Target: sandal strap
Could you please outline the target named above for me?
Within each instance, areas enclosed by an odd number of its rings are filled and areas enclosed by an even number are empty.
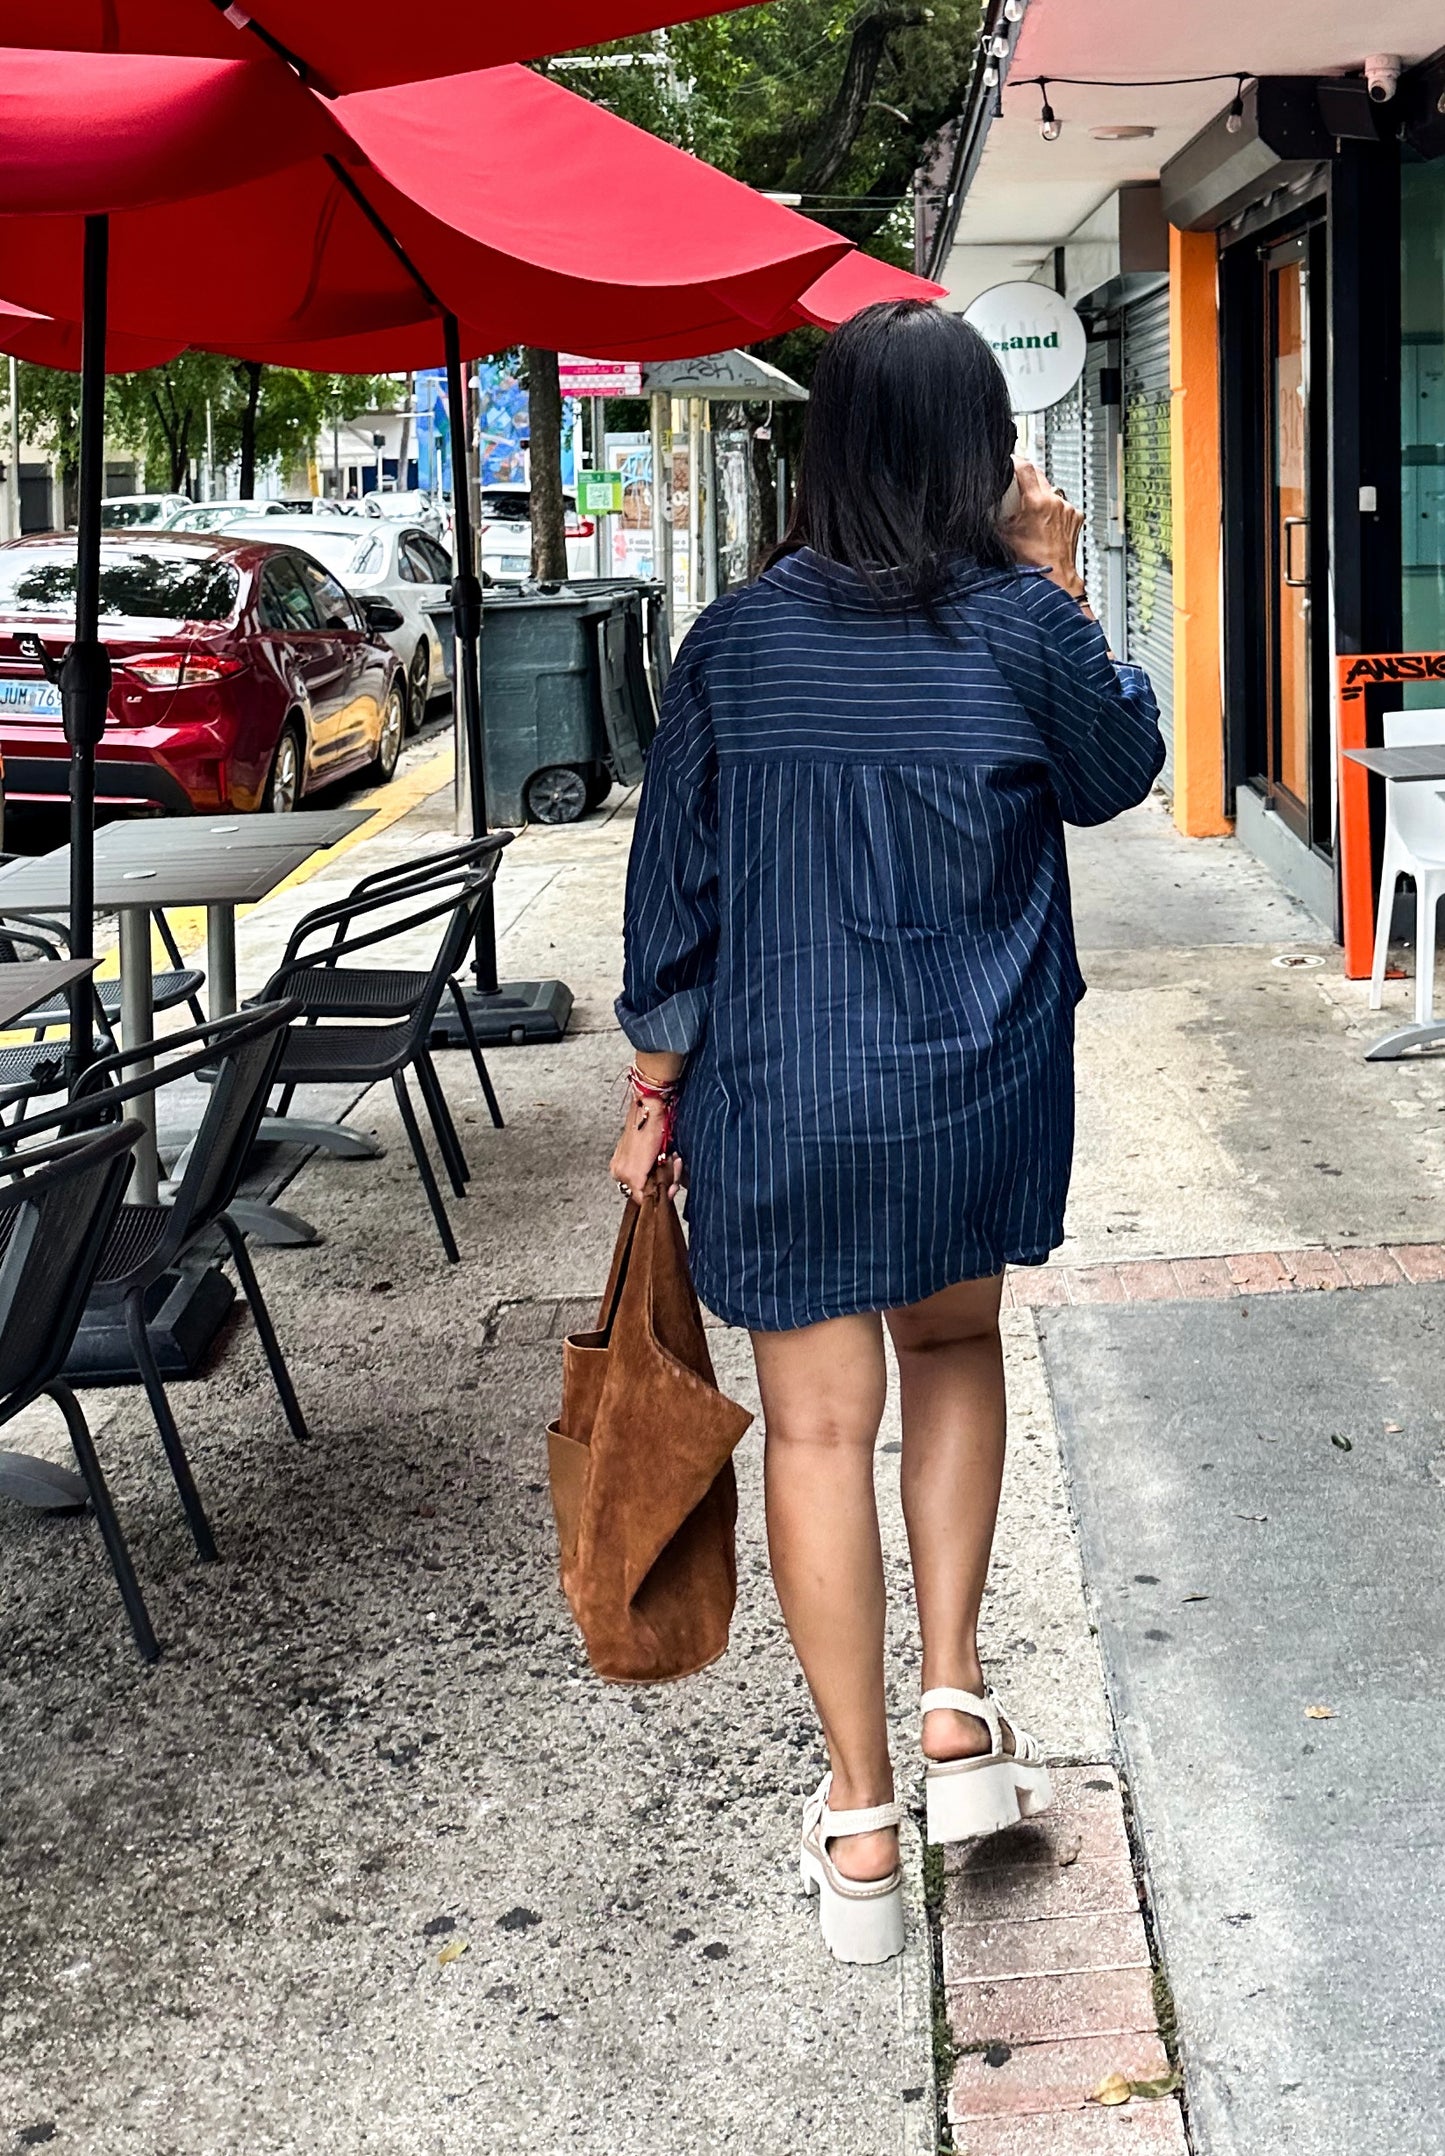
[[[899,1827],[903,1811],[899,1803],[893,1802],[872,1807],[834,1812],[825,1802],[821,1817],[820,1832],[824,1844],[834,1838],[861,1834]]]
[[[983,1722],[989,1731],[992,1752],[1003,1752],[1003,1743],[999,1704],[991,1686],[986,1686],[983,1695],[952,1687],[939,1687],[925,1691],[919,1704],[923,1714],[934,1711],[951,1711],[969,1715]]]

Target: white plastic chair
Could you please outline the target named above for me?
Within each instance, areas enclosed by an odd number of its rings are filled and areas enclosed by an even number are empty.
[[[1369,1008],[1381,1008],[1396,884],[1401,874],[1410,874],[1416,883],[1416,1024],[1432,1024],[1438,903],[1445,894],[1445,804],[1436,785],[1428,782],[1386,781],[1386,823]],[[1437,708],[1384,714],[1384,745],[1388,748],[1445,744],[1445,708]]]

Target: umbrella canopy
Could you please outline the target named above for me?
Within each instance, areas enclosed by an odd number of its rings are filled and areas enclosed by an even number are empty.
[[[800,326],[805,323],[831,330],[869,305],[885,301],[908,300],[932,301],[947,295],[945,287],[854,249],[839,259],[797,298],[790,310],[795,319],[789,326]]]
[[[79,323],[58,320],[0,301],[0,351],[27,361],[72,372],[79,370],[81,362],[81,333]],[[129,373],[165,363],[176,356],[183,346],[123,335],[108,336],[106,348],[106,370],[112,373]]]
[[[746,0],[540,0],[502,9],[472,0],[434,0],[415,25],[399,20],[394,0],[247,0],[244,7],[219,0],[4,0],[0,7],[0,40],[7,46],[113,54],[128,53],[228,60],[247,57],[259,41],[278,47],[301,67],[317,87],[333,94],[541,57],[729,10]]]
[[[274,60],[225,63],[0,51],[0,213],[0,256],[0,288],[12,302],[66,321],[81,317],[84,214],[110,212],[109,319],[119,331],[307,362],[298,348],[365,332],[377,343],[355,347],[357,370],[416,363],[385,335],[454,312],[466,320],[474,350],[495,350],[514,342],[678,357],[762,336],[849,246],[842,239],[530,70],[510,66],[322,102]],[[258,131],[255,116],[271,99],[271,121]]]

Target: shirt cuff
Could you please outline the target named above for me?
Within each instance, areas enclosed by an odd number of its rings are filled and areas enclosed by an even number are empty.
[[[619,996],[614,1006],[619,1023],[633,1048],[645,1052],[691,1053],[700,1041],[710,1005],[710,991],[702,986],[680,991],[648,1011],[638,1011]]]

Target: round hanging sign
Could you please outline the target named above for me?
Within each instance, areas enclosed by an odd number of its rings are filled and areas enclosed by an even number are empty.
[[[1019,281],[999,284],[978,295],[964,312],[966,320],[985,338],[997,356],[1008,382],[1014,413],[1034,413],[1047,409],[1069,394],[1082,375],[1086,353],[1086,333],[1077,311],[1060,293],[1041,283]]]

